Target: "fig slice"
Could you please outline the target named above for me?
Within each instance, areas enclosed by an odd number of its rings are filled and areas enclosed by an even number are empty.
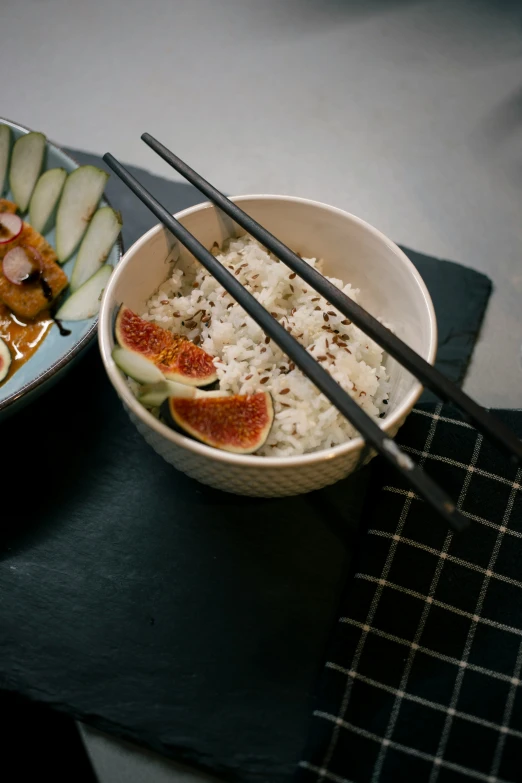
[[[128,308],[122,305],[116,318],[115,331],[116,340],[121,347],[140,355],[157,367],[166,379],[190,386],[208,386],[218,379],[212,357],[185,337],[170,332],[155,324],[141,318]]]
[[[12,283],[18,285],[31,282],[39,278],[41,273],[41,256],[32,248],[19,245],[7,252],[3,260],[2,265],[3,272],[6,278]]]
[[[17,238],[23,229],[23,221],[18,215],[6,212],[0,214],[0,245],[8,243]]]
[[[269,392],[261,392],[251,395],[234,395],[222,397],[200,398],[186,398],[170,397],[163,406],[162,410],[169,425],[210,446],[223,450],[239,454],[250,454],[262,447],[268,437],[274,417],[272,398]]]

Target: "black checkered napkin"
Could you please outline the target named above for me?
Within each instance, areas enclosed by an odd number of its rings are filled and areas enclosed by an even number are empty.
[[[300,783],[351,783],[411,781],[415,783],[458,783],[467,779],[498,783],[522,781],[522,473],[471,428],[453,408],[431,405],[415,409],[397,439],[455,499],[472,524],[466,534],[451,534],[393,470],[381,463],[377,471],[378,487],[367,521],[369,527],[354,574],[343,601],[342,612],[324,670],[308,743],[297,776]],[[506,422],[521,436],[522,412],[503,412]]]

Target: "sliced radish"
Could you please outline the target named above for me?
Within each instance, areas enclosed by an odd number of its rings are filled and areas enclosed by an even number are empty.
[[[41,275],[42,261],[40,256],[33,248],[18,246],[7,252],[2,262],[3,272],[6,278],[11,282],[18,285],[37,279]]]
[[[55,168],[48,170],[41,175],[35,187],[29,206],[29,221],[32,227],[37,231],[42,234],[46,233],[52,226],[56,207],[64,186],[67,175],[66,169],[60,168]]]
[[[0,338],[0,382],[4,380],[7,375],[8,374],[12,359],[9,349],[5,342]]]
[[[0,213],[0,245],[9,243],[18,237],[23,228],[23,221],[18,215],[10,213]]]
[[[106,260],[122,227],[121,216],[109,207],[104,207],[97,210],[91,221],[80,246],[77,259],[71,277],[71,290],[75,290],[90,278]]]
[[[73,254],[82,238],[101,198],[109,175],[100,169],[89,164],[78,168],[70,174],[66,181],[59,204],[56,221],[56,249],[59,260],[62,264]]]
[[[46,146],[46,137],[40,133],[31,132],[18,138],[14,145],[12,153],[9,176],[10,186],[14,200],[22,213],[26,211],[41,170]]]
[[[4,191],[5,183],[8,167],[11,142],[11,128],[5,124],[1,124],[0,127],[0,196],[1,198]]]
[[[98,314],[102,296],[104,290],[112,272],[112,267],[109,265],[105,265],[65,301],[56,314],[57,320],[70,321],[76,321],[88,319]]]
[[[116,364],[126,375],[140,383],[145,384],[157,384],[163,382],[165,379],[161,371],[151,362],[140,355],[120,347],[115,347],[112,353],[112,357]]]

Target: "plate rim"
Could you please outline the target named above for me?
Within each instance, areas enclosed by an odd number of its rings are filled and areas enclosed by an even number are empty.
[[[96,336],[98,327],[98,316],[96,316],[94,322],[87,332],[62,358],[52,363],[49,368],[44,371],[0,402],[0,414],[5,411],[23,397],[45,383],[62,370],[90,344]],[[76,159],[60,146],[46,137],[46,144],[53,147],[72,162],[77,168],[81,166]],[[34,132],[28,127],[12,121],[6,118],[0,117],[0,124],[6,124],[15,129],[20,130],[25,133]],[[124,246],[121,230],[116,241],[119,253],[118,264],[124,253]],[[112,204],[104,193],[102,197],[108,206],[112,208]]]

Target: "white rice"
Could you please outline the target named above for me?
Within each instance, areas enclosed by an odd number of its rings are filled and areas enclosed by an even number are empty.
[[[292,456],[324,449],[343,443],[356,435],[356,431],[276,345],[266,337],[259,327],[199,263],[177,261],[170,277],[149,300],[143,317],[199,343],[215,359],[220,389],[231,393],[250,394],[260,391],[271,391],[275,412],[274,423],[265,445],[256,454],[268,456]],[[278,319],[342,386],[370,416],[377,417],[385,412],[389,393],[389,377],[383,362],[383,350],[304,283],[248,235],[227,242],[222,249],[215,247],[212,251],[218,260],[234,273],[245,288]],[[357,302],[361,291],[336,278],[326,278]],[[322,271],[322,260],[304,259],[309,265]],[[201,321],[210,315],[210,321]]]

